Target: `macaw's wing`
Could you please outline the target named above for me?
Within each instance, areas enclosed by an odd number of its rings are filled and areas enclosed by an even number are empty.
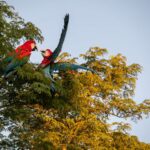
[[[52,55],[52,56],[49,57],[49,60],[52,62],[54,62],[58,56],[62,48],[65,38],[68,26],[69,20],[69,14],[67,14],[64,19],[64,27],[63,27],[61,35],[59,41],[58,45],[54,51]]]
[[[74,64],[66,63],[54,63],[51,67],[52,70],[55,71],[63,71],[72,70],[77,71],[79,69],[90,71],[93,73],[98,74],[97,72],[93,70],[93,69],[78,65]]]

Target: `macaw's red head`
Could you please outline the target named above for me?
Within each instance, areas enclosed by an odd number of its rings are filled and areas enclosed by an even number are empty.
[[[49,49],[44,50],[46,51],[42,51],[43,58],[44,57],[50,57],[52,54],[53,52]]]
[[[33,40],[29,40],[25,42],[22,46],[22,48],[28,49],[29,51],[33,51],[37,49],[36,44],[37,43]]]
[[[22,58],[28,56],[30,56],[32,51],[35,51],[33,50],[37,49],[36,44],[34,40],[29,40],[27,41],[23,44],[21,46],[17,47],[15,51],[17,55],[15,55],[19,58]]]

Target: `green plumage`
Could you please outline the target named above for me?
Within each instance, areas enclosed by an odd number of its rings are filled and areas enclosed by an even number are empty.
[[[51,75],[54,71],[64,71],[71,70],[76,71],[80,69],[90,71],[94,73],[96,73],[94,70],[80,65],[75,64],[65,63],[61,62],[63,63],[55,63],[50,65],[50,71]]]

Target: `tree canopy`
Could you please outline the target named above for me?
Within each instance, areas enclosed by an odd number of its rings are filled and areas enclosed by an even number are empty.
[[[113,150],[150,149],[150,145],[139,141],[137,137],[129,134],[128,132],[131,128],[130,124],[126,122],[126,119],[139,120],[148,115],[150,111],[150,100],[145,100],[141,103],[137,103],[133,98],[135,88],[138,75],[141,71],[141,66],[138,64],[127,65],[127,58],[120,54],[110,57],[104,57],[107,53],[107,49],[96,47],[92,47],[84,54],[79,55],[81,56],[85,62],[81,65],[97,70],[98,74],[93,74],[89,72],[82,71],[74,72],[69,71],[57,73],[55,76],[57,92],[54,98],[52,97],[49,88],[51,80],[45,76],[41,69],[37,68],[35,64],[28,63],[21,68],[17,69],[17,73],[13,75],[7,80],[2,79],[3,69],[6,64],[1,61],[0,64],[0,143],[0,149],[35,149],[40,150],[61,149],[80,150],[84,149],[103,150]],[[32,22],[26,22],[15,12],[14,8],[10,6],[4,1],[0,1],[0,56],[2,57],[14,49],[16,45],[25,40],[32,38],[40,42],[44,40],[41,32]],[[60,57],[62,62],[63,61],[70,63],[77,61],[73,58],[69,58],[67,53],[62,53]],[[114,116],[125,120],[116,122],[110,120]]]

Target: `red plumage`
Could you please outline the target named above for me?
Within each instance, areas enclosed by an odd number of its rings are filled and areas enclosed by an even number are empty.
[[[50,57],[44,57],[40,65],[44,66],[48,66],[46,65],[50,64],[50,60],[48,58]]]
[[[27,41],[23,44],[15,49],[16,57],[20,59],[24,58],[22,57],[30,56],[33,48],[32,45],[33,44],[37,45],[36,44],[34,40],[29,40]]]
[[[41,67],[45,67],[51,63],[49,62],[51,62],[49,58],[53,53],[50,49],[46,49],[46,50],[43,55],[44,58],[43,59],[40,65]]]

